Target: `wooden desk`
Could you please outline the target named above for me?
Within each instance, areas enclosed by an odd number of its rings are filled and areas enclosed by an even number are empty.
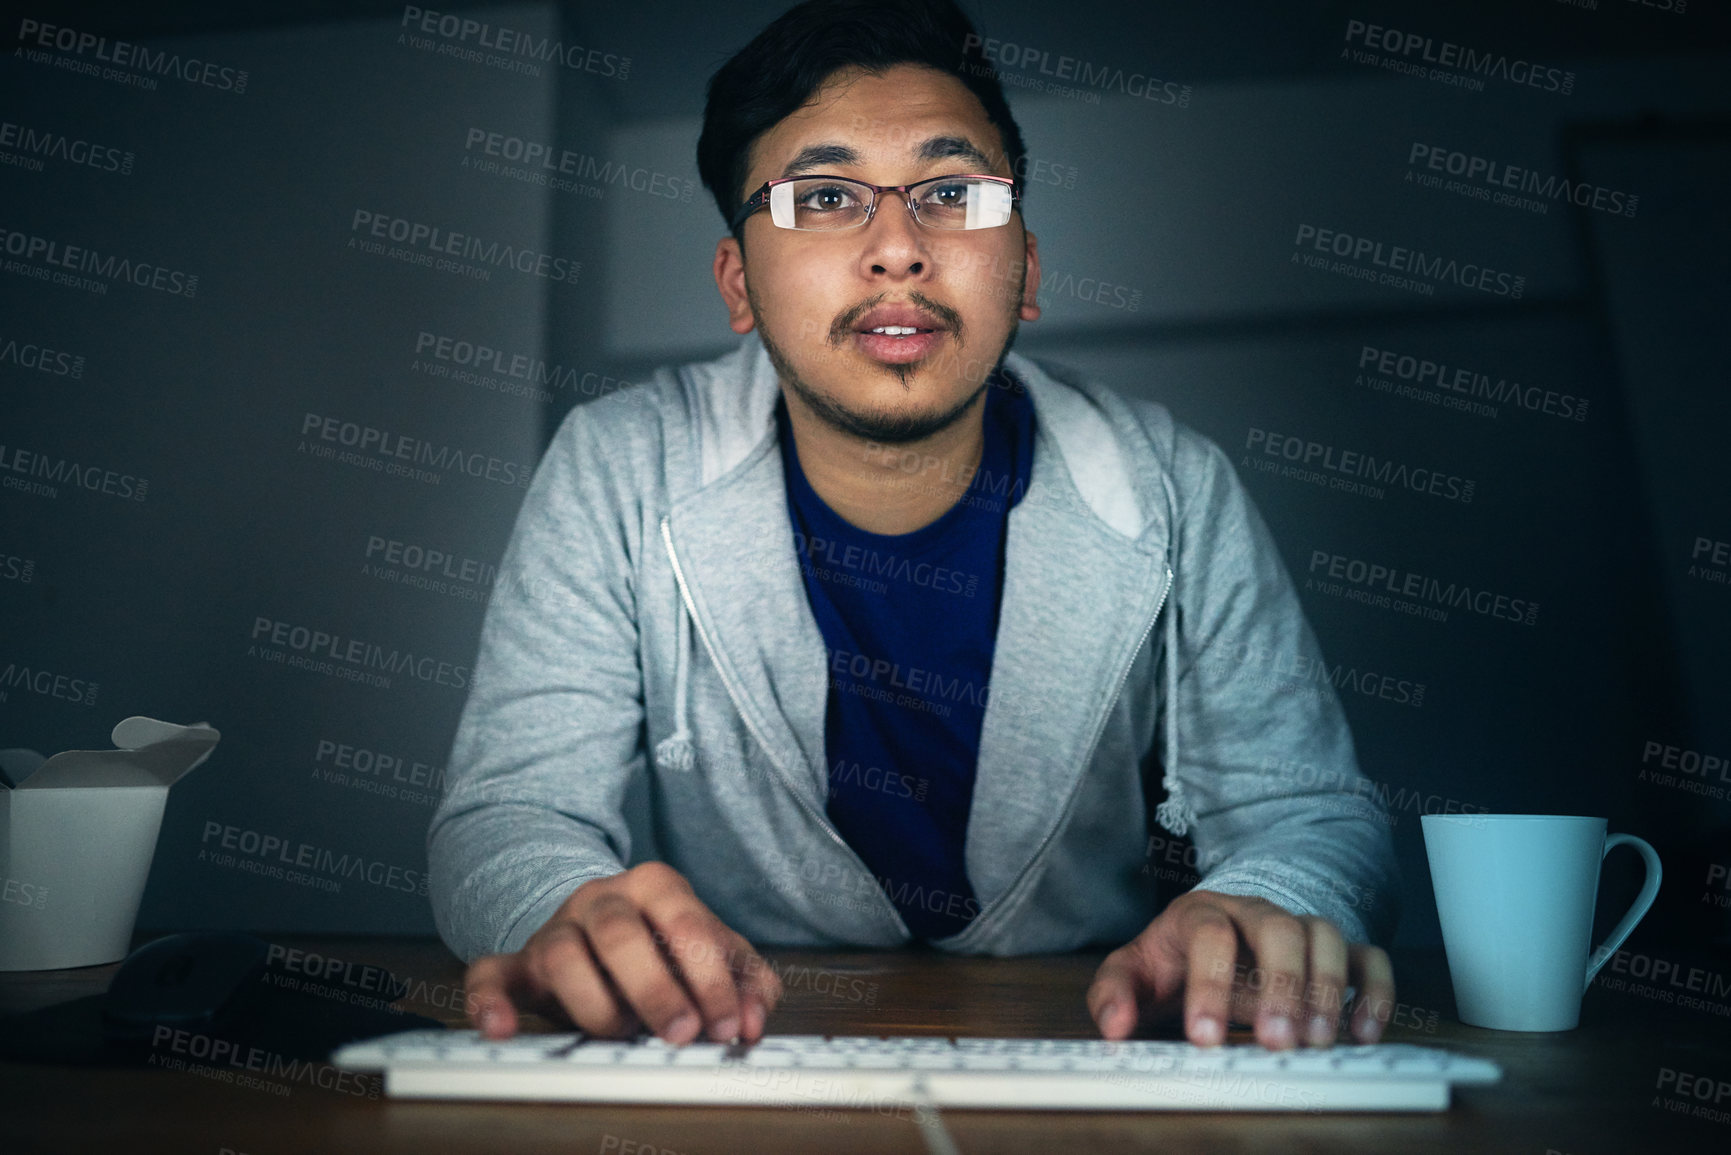
[[[1440,953],[1396,955],[1402,1002],[1388,1040],[1443,1046],[1494,1059],[1506,1069],[1502,1085],[1458,1091],[1452,1109],[1440,1115],[1322,1115],[946,1112],[944,1118],[963,1155],[985,1152],[1372,1152],[1408,1155],[1449,1151],[1586,1154],[1731,1150],[1731,1123],[1676,1114],[1663,1101],[1694,1099],[1657,1087],[1663,1069],[1731,1081],[1731,1020],[1596,989],[1589,993],[1581,1029],[1557,1035],[1520,1035],[1481,1030],[1456,1023]],[[304,1084],[276,1090],[241,1087],[186,1072],[0,1065],[0,1152],[235,1153],[350,1152],[455,1155],[468,1152],[718,1155],[740,1152],[904,1153],[922,1155],[926,1148],[912,1119],[887,1112],[379,1101]],[[1095,1034],[1081,999],[1099,955],[994,960],[921,953],[859,954],[771,951],[789,991],[769,1028],[776,1033],[917,1034],[1089,1037]],[[399,1006],[455,1024],[461,1022],[461,963],[433,940],[279,936],[271,941],[345,962],[383,966],[412,987]],[[0,975],[0,1013],[18,1011],[104,990],[115,966],[64,972]],[[1717,1104],[1731,1121],[1731,1094]]]

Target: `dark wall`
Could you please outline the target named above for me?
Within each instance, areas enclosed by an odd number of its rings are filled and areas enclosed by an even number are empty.
[[[43,8],[4,29],[0,154],[0,746],[97,747],[131,713],[216,724],[224,743],[170,798],[140,926],[428,932],[423,840],[468,677],[487,590],[533,463],[565,411],[667,363],[718,354],[733,344],[707,270],[721,226],[692,163],[705,79],[781,5],[576,5],[466,6],[460,16],[580,46],[566,66],[475,50],[475,38],[422,32],[401,6],[286,5],[262,20],[210,6]],[[1437,941],[1417,815],[1442,809],[1600,814],[1656,843],[1668,866],[1660,907],[1637,941],[1726,945],[1731,854],[1731,504],[1725,462],[1731,268],[1731,99],[1726,19],[1705,5],[1660,2],[1142,5],[974,3],[1030,147],[1028,218],[1046,262],[1042,318],[1017,345],[1163,403],[1226,448],[1273,528],[1340,685],[1365,770],[1389,800],[1407,884],[1401,942]],[[374,877],[279,879],[204,855],[238,830],[363,860]],[[519,180],[508,157],[527,145],[569,158],[563,183]],[[1395,463],[1381,484],[1328,467],[1351,452]],[[1447,43],[1485,65],[1480,73],[1425,63]],[[1633,892],[1632,864],[1608,866],[1607,903]],[[1361,22],[1402,34],[1370,49]],[[1425,594],[1384,598],[1411,574]],[[1094,78],[1052,91],[1059,68]],[[437,266],[434,242],[469,254]],[[117,39],[149,49],[113,62]]]

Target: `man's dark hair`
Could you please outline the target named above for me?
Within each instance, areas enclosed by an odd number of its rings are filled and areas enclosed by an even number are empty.
[[[856,65],[875,75],[897,64],[922,64],[954,76],[979,99],[990,122],[998,129],[1012,174],[1020,180],[1026,150],[996,72],[981,50],[982,42],[970,20],[952,0],[808,0],[782,14],[720,68],[710,80],[703,127],[697,149],[699,174],[728,222],[743,203],[750,147],[761,135],[806,104],[824,81],[837,70]]]

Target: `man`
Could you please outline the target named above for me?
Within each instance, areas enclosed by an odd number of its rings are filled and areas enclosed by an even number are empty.
[[[1221,1043],[1229,1019],[1252,1021],[1264,1046],[1328,1045],[1345,1011],[1355,1040],[1377,1039],[1395,993],[1386,954],[1367,940],[1392,924],[1393,854],[1331,688],[1280,674],[1317,661],[1317,646],[1267,532],[1220,451],[1155,406],[1060,376],[1008,351],[1019,322],[1038,319],[1039,251],[1019,212],[1020,134],[968,22],[949,2],[813,0],[776,20],[712,79],[699,167],[730,227],[713,267],[740,349],[572,411],[542,461],[505,556],[429,846],[435,914],[444,939],[471,964],[466,985],[483,1034],[508,1036],[525,1008],[563,1015],[594,1034],[648,1028],[673,1043],[759,1037],[780,989],[750,943],[891,947],[916,939],[953,951],[1005,954],[1116,944],[1085,997],[1102,1035],[1116,1039],[1177,1010],[1193,1043]],[[1202,883],[1163,905],[1146,863],[1150,810],[1173,835],[1193,829]],[[1274,769],[1298,763],[1328,769],[1301,782]]]

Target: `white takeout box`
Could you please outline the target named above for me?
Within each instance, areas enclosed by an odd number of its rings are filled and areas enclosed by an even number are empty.
[[[19,749],[0,750],[0,971],[42,970],[107,964],[125,958],[156,846],[169,787],[208,758],[221,736],[207,724],[180,726],[136,715],[120,722],[112,732],[115,751],[65,751],[45,760],[37,752]]]

